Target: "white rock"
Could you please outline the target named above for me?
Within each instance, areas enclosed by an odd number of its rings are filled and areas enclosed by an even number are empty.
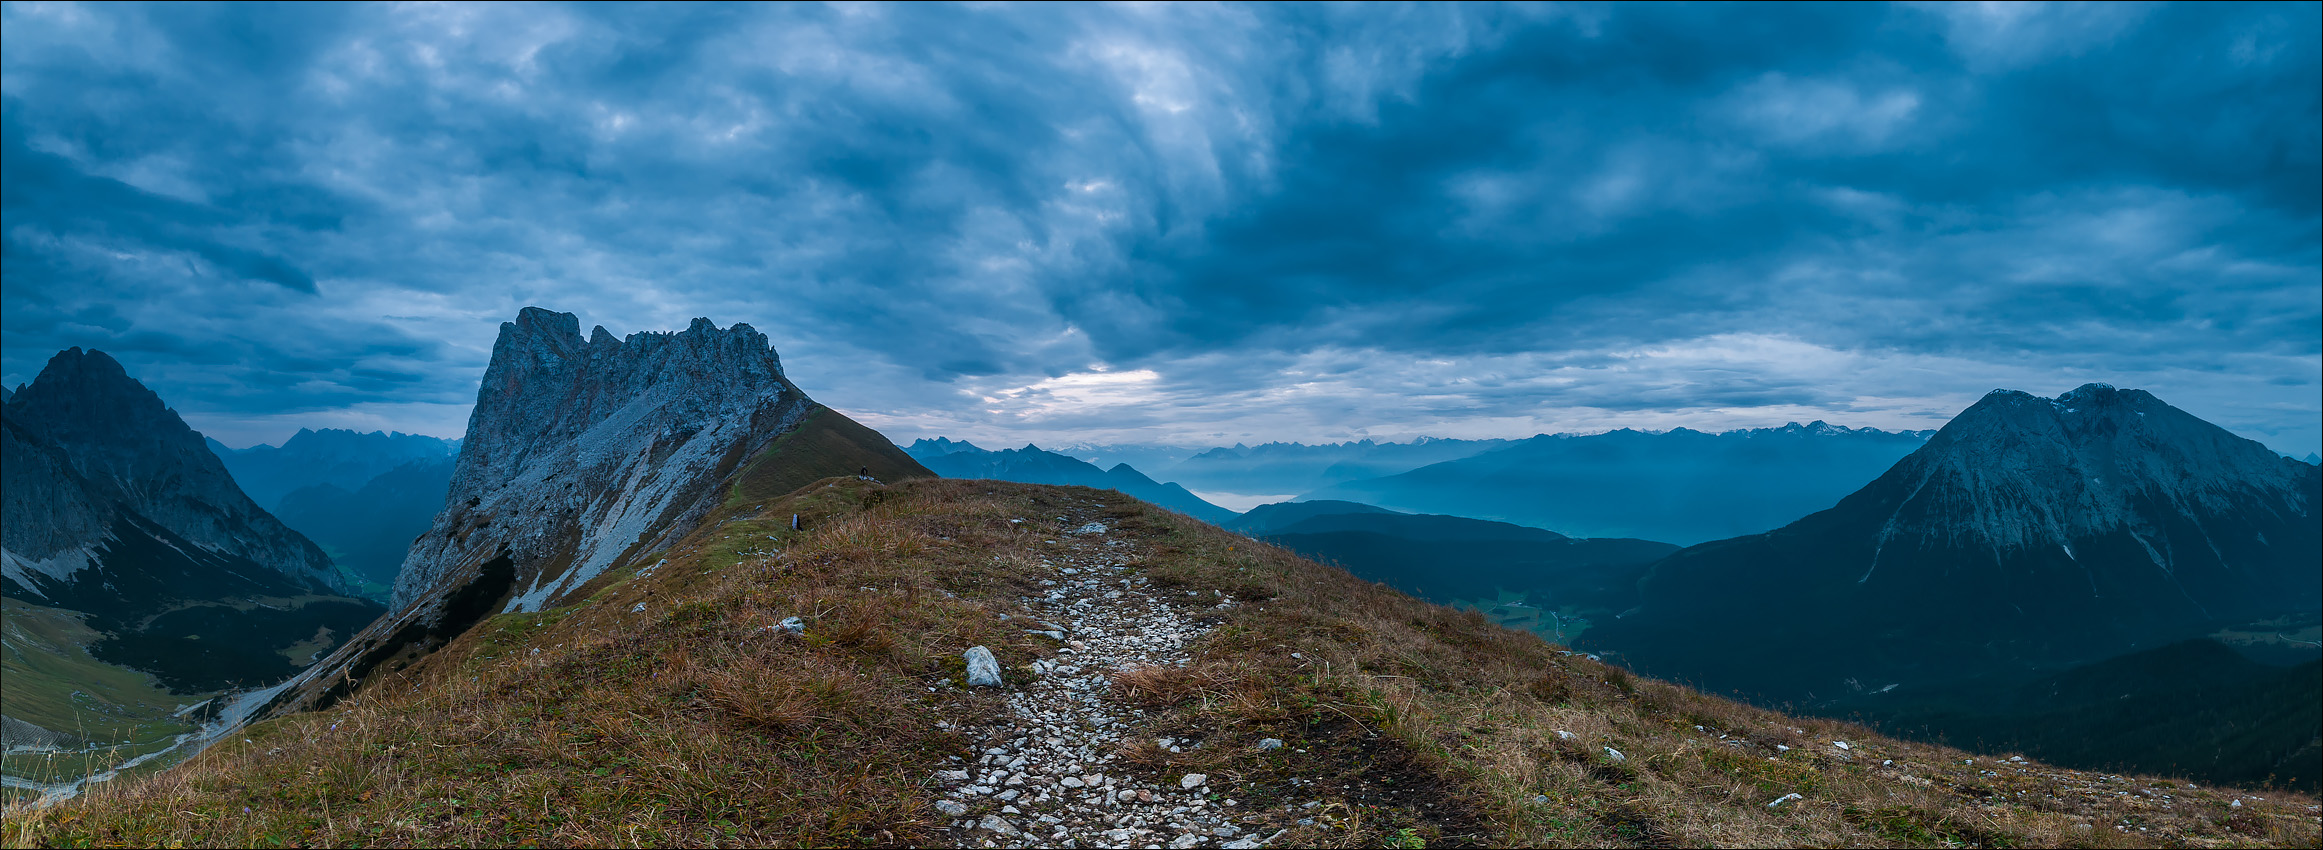
[[[1281,739],[1273,738],[1266,738],[1257,743],[1257,748],[1263,751],[1283,748],[1285,744]]]
[[[1007,821],[997,815],[988,814],[980,820],[978,826],[983,829],[998,833],[1007,836],[1013,836],[1019,834],[1019,830]]]
[[[1564,730],[1555,730],[1556,736],[1561,740],[1569,741],[1573,740],[1577,737],[1568,731]]]
[[[1608,746],[1602,749],[1609,759],[1616,763],[1622,763],[1626,761],[1626,756],[1617,750]]]
[[[1191,773],[1183,776],[1179,783],[1182,789],[1191,789],[1202,786],[1206,781],[1206,774]]]
[[[1796,793],[1790,793],[1767,804],[1767,808],[1776,808],[1787,802],[1803,799],[1803,795]]]
[[[803,634],[805,624],[802,618],[795,616],[790,616],[779,622],[777,627],[780,631],[794,635]]]
[[[950,800],[941,800],[934,803],[934,808],[943,815],[954,818],[964,817],[969,811],[965,804]]]
[[[1851,750],[1851,746],[1847,742],[1841,741],[1832,741],[1833,745],[1839,749],[1844,750]]]
[[[967,681],[970,686],[981,687],[999,687],[1003,685],[999,666],[996,659],[990,650],[983,646],[975,646],[962,653],[967,664]]]

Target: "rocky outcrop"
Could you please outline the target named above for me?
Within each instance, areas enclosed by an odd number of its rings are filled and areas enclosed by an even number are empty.
[[[638,333],[619,340],[599,326],[584,340],[574,315],[527,307],[513,322],[503,324],[472,415],[446,503],[433,528],[413,545],[396,584],[394,607],[401,608],[449,585],[465,583],[486,560],[511,557],[519,587],[507,610],[533,610],[604,571],[624,554],[690,529],[717,483],[747,456],[798,424],[815,405],[783,375],[779,359],[764,335],[744,323],[721,329],[703,318],[677,333]]]
[[[392,613],[282,694],[273,711],[328,705],[380,669],[392,669],[440,646],[490,614],[555,607],[608,569],[671,545],[734,494],[773,487],[777,495],[811,480],[866,470],[887,479],[930,474],[882,437],[815,403],[787,379],[766,336],[745,323],[723,328],[698,318],[685,331],[636,333],[617,339],[600,326],[584,339],[574,315],[528,307],[500,329],[443,507],[431,528],[413,544],[396,580]]]
[[[2140,392],[2093,383],[2052,399],[2007,390],[1990,393],[1878,479],[1824,511],[1768,533],[1702,544],[1662,560],[1646,579],[1641,609],[1589,634],[1589,643],[1618,650],[1647,672],[1769,696],[1834,695],[1844,681],[1922,682],[2007,668],[2081,663],[2191,637],[2237,622],[2319,609],[2323,582],[2314,566],[2323,552],[2317,505],[2323,497],[2323,474]]]
[[[34,564],[46,564],[39,571],[61,581],[89,560],[71,553],[96,545],[115,508],[123,509],[209,552],[255,563],[323,592],[345,589],[327,556],[311,542],[285,526],[246,496],[198,433],[104,352],[74,348],[56,354],[33,382],[11,397],[4,409],[10,428],[5,540],[11,574]]]

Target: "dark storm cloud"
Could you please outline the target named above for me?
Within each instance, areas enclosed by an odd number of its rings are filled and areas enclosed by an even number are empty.
[[[2300,454],[2318,443],[2320,198],[2317,5],[2223,6],[614,6],[34,6],[5,8],[5,375],[21,381],[67,344],[112,349],[203,427],[263,437],[312,421],[455,432],[498,321],[535,302],[623,331],[680,327],[697,314],[767,329],[809,391],[895,430],[1016,439],[1516,435],[1568,427],[1774,424],[1797,417],[1922,426],[1996,385],[2053,393],[2090,379],[2142,387]]]

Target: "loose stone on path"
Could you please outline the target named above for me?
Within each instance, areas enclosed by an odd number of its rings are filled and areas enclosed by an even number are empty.
[[[1005,693],[1007,709],[997,716],[970,718],[954,727],[978,744],[961,765],[934,774],[942,796],[934,807],[952,826],[950,843],[967,846],[1091,847],[1257,847],[1260,841],[1228,818],[1232,810],[1208,799],[1214,788],[1205,774],[1182,774],[1175,782],[1149,783],[1128,778],[1110,766],[1124,742],[1138,736],[1137,711],[1111,699],[1111,675],[1123,669],[1184,665],[1191,660],[1183,648],[1208,630],[1183,614],[1124,563],[1135,544],[1112,538],[1103,522],[1064,520],[1072,530],[1043,553],[1042,563],[1054,570],[1041,597],[1029,599],[1031,630],[1062,643],[1055,656],[1029,664],[1030,683]],[[997,659],[983,646],[966,651],[970,685],[1003,686]],[[1173,740],[1165,749],[1190,750],[1198,740]],[[979,673],[988,664],[989,680]]]

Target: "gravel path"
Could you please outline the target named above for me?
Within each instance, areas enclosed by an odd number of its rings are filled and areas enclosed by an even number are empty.
[[[1042,562],[1057,572],[1045,597],[1029,601],[1037,617],[1024,627],[1064,642],[1055,658],[1037,662],[1038,679],[1028,687],[1012,687],[1006,716],[962,725],[962,732],[982,744],[976,755],[935,776],[945,790],[935,807],[951,819],[950,836],[956,846],[1256,848],[1266,839],[1232,822],[1240,804],[1226,788],[1197,773],[1171,777],[1166,783],[1140,782],[1108,771],[1116,752],[1138,729],[1140,712],[1109,700],[1109,675],[1118,670],[1187,663],[1186,644],[1206,631],[1183,610],[1194,606],[1168,603],[1144,578],[1122,564],[1130,545],[1110,537],[1102,524],[1090,523],[1057,538],[1062,549]],[[1235,603],[1188,597],[1187,602],[1211,602],[1222,609]],[[1199,745],[1160,738],[1164,748]]]

